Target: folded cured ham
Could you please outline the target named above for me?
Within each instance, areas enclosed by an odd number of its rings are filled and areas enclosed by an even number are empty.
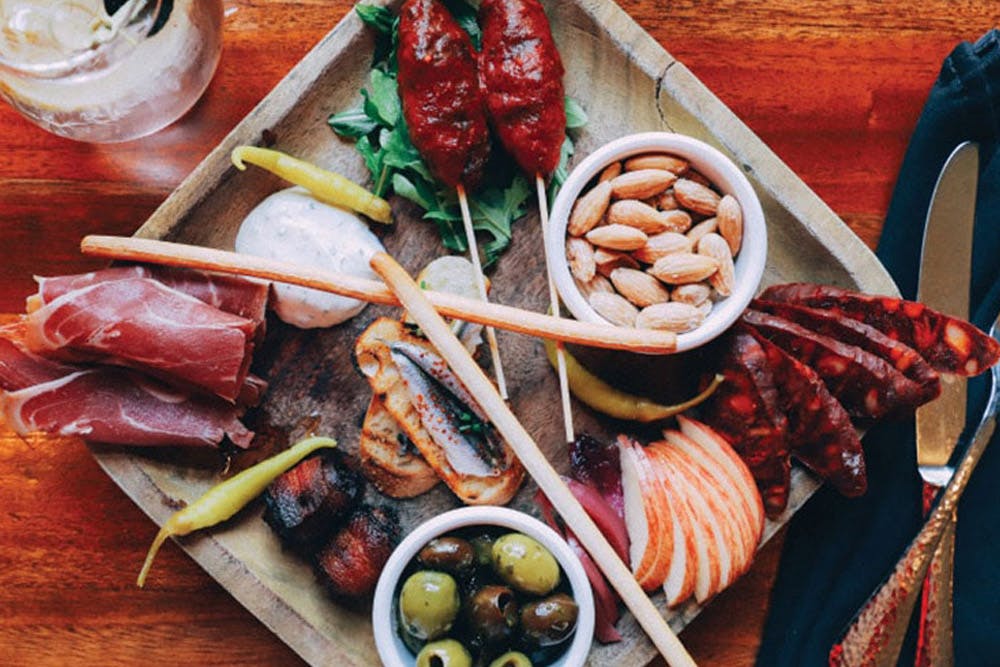
[[[163,383],[130,370],[109,367],[79,368],[38,357],[10,338],[0,337],[0,389],[0,412],[10,427],[23,436],[37,430],[67,436],[79,436],[89,441],[144,446],[176,445],[187,446],[216,446],[227,436],[237,446],[248,447],[254,435],[239,420],[239,408],[215,397],[197,395],[171,388]]]
[[[152,279],[135,277],[93,283],[64,293],[25,317],[22,323],[26,343],[30,351],[58,360],[96,362],[136,368],[176,384],[212,393],[234,402],[245,388],[257,327],[253,320],[228,313]]]

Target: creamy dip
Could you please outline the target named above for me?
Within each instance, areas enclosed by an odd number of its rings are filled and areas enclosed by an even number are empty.
[[[269,196],[248,214],[240,228],[234,245],[237,252],[293,263],[301,267],[329,270],[377,280],[377,275],[370,269],[369,262],[373,254],[384,249],[379,240],[357,216],[345,210],[325,204],[315,199],[303,188],[296,187],[280,191]],[[273,308],[283,321],[301,328],[328,327],[342,322],[360,313],[365,308],[365,302],[304,287],[275,283]]]

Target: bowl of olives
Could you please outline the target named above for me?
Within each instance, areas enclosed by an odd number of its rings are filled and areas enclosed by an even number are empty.
[[[584,664],[591,646],[594,624],[594,603],[591,588],[579,559],[552,529],[527,514],[503,507],[484,506],[459,508],[433,518],[414,529],[393,552],[379,579],[373,603],[373,625],[376,645],[382,662],[388,667],[574,667]]]

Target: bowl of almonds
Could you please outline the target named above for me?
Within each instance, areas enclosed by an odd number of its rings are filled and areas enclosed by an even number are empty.
[[[631,327],[667,330],[678,333],[678,351],[691,350],[717,337],[736,321],[757,291],[766,262],[767,236],[763,211],[754,190],[740,169],[718,150],[694,138],[673,133],[655,132],[627,136],[604,145],[581,162],[568,176],[553,205],[548,240],[549,270],[564,303],[577,320]]]

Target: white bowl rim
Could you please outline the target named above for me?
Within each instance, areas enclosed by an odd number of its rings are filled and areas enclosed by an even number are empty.
[[[595,620],[595,605],[590,584],[580,560],[564,540],[554,530],[531,515],[505,507],[495,506],[470,506],[454,509],[425,521],[408,534],[392,553],[379,578],[375,591],[372,612],[372,622],[376,648],[385,667],[412,667],[415,661],[397,633],[393,610],[393,597],[402,572],[423,546],[433,538],[457,529],[478,525],[496,526],[513,529],[535,538],[553,554],[569,581],[579,612],[575,635],[569,647],[551,667],[578,667],[585,663],[592,644]]]
[[[748,179],[732,160],[711,145],[687,135],[669,132],[647,132],[628,135],[608,142],[591,153],[572,170],[560,190],[552,207],[547,253],[549,271],[567,308],[578,320],[607,324],[606,320],[596,313],[579,291],[569,271],[565,256],[566,225],[573,205],[585,186],[605,167],[613,161],[644,153],[658,151],[675,153],[689,160],[704,175],[738,200],[743,211],[744,239],[753,238],[752,242],[744,245],[736,261],[736,279],[733,294],[717,303],[704,323],[695,329],[678,335],[677,352],[694,349],[719,336],[737,320],[756,293],[764,272],[767,253],[767,235],[766,224],[760,201]]]

